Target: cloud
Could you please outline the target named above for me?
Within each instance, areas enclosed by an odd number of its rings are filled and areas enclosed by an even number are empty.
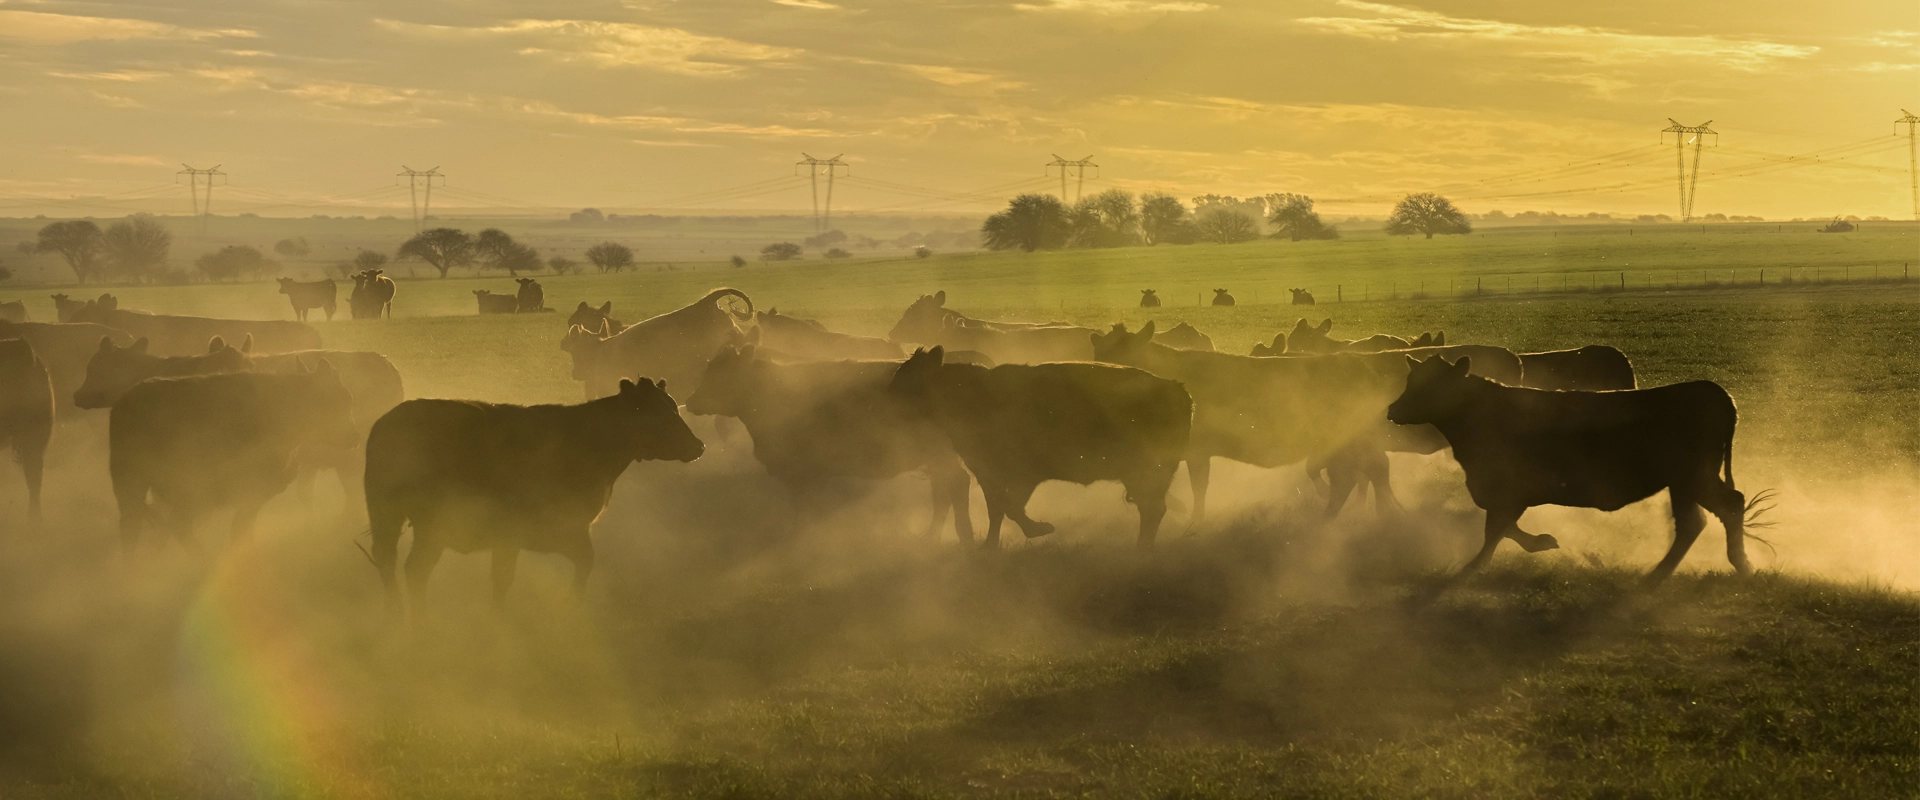
[[[840,6],[820,0],[771,0],[771,2],[787,6],[819,10],[838,10]]]
[[[473,27],[430,25],[382,19],[375,23],[388,30],[420,37],[447,38],[508,38],[528,43],[516,52],[527,55],[541,55],[564,61],[585,63],[604,68],[640,67],[693,76],[730,76],[743,71],[738,62],[764,62],[791,59],[803,51],[692,33],[681,29],[612,22],[577,20],[516,20],[504,25]]]
[[[1339,5],[1370,15],[1362,17],[1309,17],[1297,19],[1298,23],[1332,33],[1387,42],[1410,41],[1451,41],[1481,43],[1511,43],[1527,49],[1519,55],[1602,64],[1641,64],[1657,59],[1682,58],[1717,62],[1736,69],[1755,71],[1787,59],[1805,59],[1820,51],[1818,47],[1707,36],[1661,36],[1576,25],[1538,26],[1484,19],[1458,17],[1406,7],[1352,0],[1336,0]]]
[[[168,76],[165,72],[146,70],[119,70],[100,72],[50,72],[46,74],[52,77],[74,80],[127,82],[145,82],[159,79]]]
[[[1179,0],[1046,0],[1044,4],[1039,5],[1019,3],[1014,6],[1018,10],[1032,12],[1081,12],[1110,15],[1173,12],[1196,12],[1216,10],[1218,6],[1208,3]]]
[[[249,38],[259,36],[255,31],[243,29],[195,29],[142,20],[68,15],[16,10],[0,10],[0,40],[40,45],[57,45],[83,41],[106,40],[112,41],[148,39],[197,40],[216,38]]]
[[[150,166],[171,166],[171,163],[154,156],[121,154],[75,153],[74,157],[78,160],[94,163],[117,165]]]

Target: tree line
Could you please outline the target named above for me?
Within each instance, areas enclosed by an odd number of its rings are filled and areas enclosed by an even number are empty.
[[[1304,194],[1278,193],[1246,198],[1209,195],[1194,198],[1192,210],[1171,194],[1151,193],[1139,197],[1115,188],[1068,205],[1050,194],[1025,194],[1014,198],[1006,209],[987,218],[981,230],[988,249],[1029,251],[1068,248],[1094,248],[1197,243],[1233,244],[1268,237],[1294,241],[1338,239],[1339,231],[1314,212],[1314,201]],[[1468,218],[1444,198],[1431,193],[1409,194],[1398,203],[1385,228],[1392,235],[1468,233],[1472,228]],[[1271,227],[1271,232],[1262,234],[1261,221]]]

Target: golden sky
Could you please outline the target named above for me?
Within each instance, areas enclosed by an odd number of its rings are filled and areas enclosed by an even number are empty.
[[[171,0],[163,2],[0,1],[1,213],[123,214],[115,208],[186,195],[170,185],[180,164],[221,165],[231,178],[214,210],[310,214],[286,203],[356,198],[393,203],[398,168],[439,166],[450,181],[442,203],[508,201],[541,207],[807,209],[810,200],[792,165],[802,154],[845,154],[853,177],[836,185],[835,208],[945,212],[990,209],[1016,189],[1059,185],[1037,180],[1054,153],[1101,164],[1089,187],[1199,194],[1310,193],[1334,214],[1381,214],[1399,193],[1441,188],[1468,210],[1677,213],[1673,140],[1659,146],[1669,116],[1691,126],[1711,119],[1720,145],[1705,149],[1697,213],[1910,216],[1906,150],[1893,122],[1902,107],[1920,111],[1920,3],[1913,0],[1544,2],[1540,0],[1422,0],[1404,5],[1344,0],[685,0],[502,2],[484,0]],[[83,206],[37,206],[32,197],[120,196]],[[1782,157],[1831,150],[1830,162],[1803,167]]]

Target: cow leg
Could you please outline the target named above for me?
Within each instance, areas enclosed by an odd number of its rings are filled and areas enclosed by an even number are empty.
[[[337,310],[337,303],[329,303],[323,307],[327,320],[331,321],[335,315]]]
[[[423,537],[416,527],[414,539],[406,560],[405,569],[408,596],[413,605],[417,608],[423,597],[426,584],[431,572],[444,552],[444,547],[430,537]]]
[[[589,531],[583,529],[577,535],[577,544],[563,554],[574,563],[575,571],[573,587],[576,596],[584,596],[588,579],[594,567],[595,561],[595,553]]]
[[[507,593],[515,578],[519,548],[512,546],[499,546],[492,551],[492,576],[493,606],[496,611],[504,608]]]
[[[1728,560],[1738,574],[1750,574],[1751,567],[1745,552],[1744,516],[1746,507],[1746,498],[1742,493],[1720,480],[1716,477],[1707,487],[1702,504],[1720,520],[1726,532]]]
[[[1192,497],[1192,507],[1188,528],[1189,533],[1196,532],[1204,521],[1206,513],[1206,498],[1210,481],[1211,454],[1189,454],[1186,463],[1188,468]]]
[[[987,549],[998,549],[1000,542],[1000,533],[1006,513],[1005,491],[999,484],[981,480],[981,487],[988,511],[989,519],[986,536],[982,546]]]
[[[396,577],[397,547],[405,517],[391,503],[369,499],[367,505],[372,543],[372,559],[387,593],[387,605],[389,612],[400,612],[401,604]]]
[[[36,447],[22,448],[17,449],[18,460],[24,476],[28,494],[29,519],[36,524],[41,520],[41,493],[44,468],[44,444]]]
[[[1138,549],[1146,550],[1153,547],[1158,529],[1166,513],[1166,496],[1173,478],[1173,469],[1150,476],[1143,480],[1128,485],[1128,500],[1135,504],[1139,517],[1140,526],[1137,542]]]
[[[113,484],[120,516],[120,529],[123,549],[131,550],[138,542],[147,525],[153,518],[153,510],[147,503],[148,486],[142,481],[136,481],[127,476],[114,475]]]
[[[1478,570],[1488,563],[1500,543],[1512,531],[1517,529],[1517,523],[1526,510],[1525,505],[1488,510],[1485,525],[1484,543],[1480,552],[1454,577],[1457,579]]]
[[[1703,512],[1692,496],[1674,493],[1670,487],[1669,492],[1675,524],[1675,536],[1669,552],[1647,577],[1648,584],[1656,584],[1662,581],[1675,570],[1703,529],[1705,524]]]
[[[1330,520],[1337,517],[1358,481],[1359,475],[1355,466],[1346,457],[1337,457],[1328,464],[1329,483],[1326,507],[1323,512],[1323,518]]]
[[[1370,458],[1364,470],[1366,477],[1373,487],[1375,511],[1380,518],[1387,518],[1401,512],[1405,509],[1396,498],[1391,485],[1391,463],[1386,453],[1382,451],[1377,454],[1377,458]]]
[[[1008,487],[1005,491],[1006,512],[1021,528],[1024,535],[1028,538],[1037,538],[1051,534],[1057,529],[1051,524],[1031,519],[1026,513],[1025,507],[1038,484],[1024,484],[1026,485]]]
[[[938,539],[940,526],[945,521],[950,503],[950,492],[948,486],[943,482],[942,477],[937,471],[929,471],[929,480],[932,508],[932,515],[926,534],[928,538]]]
[[[939,527],[950,506],[953,515],[955,535],[960,542],[971,542],[975,538],[971,520],[970,495],[972,480],[968,472],[957,463],[946,466],[936,466],[928,471],[933,494],[934,516],[929,529],[929,536],[937,539]]]

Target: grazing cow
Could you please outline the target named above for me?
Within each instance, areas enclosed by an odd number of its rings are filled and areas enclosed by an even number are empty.
[[[322,308],[328,320],[332,319],[337,309],[337,287],[332,278],[314,282],[299,282],[283,277],[278,279],[280,293],[288,295],[297,320],[307,321],[309,309]]]
[[[258,321],[152,314],[119,308],[115,297],[107,293],[73,314],[73,321],[95,323],[122,330],[136,338],[149,338],[153,351],[167,355],[190,355],[203,352],[208,341],[217,336],[227,341],[241,341],[252,335],[256,348],[264,352],[280,352],[321,349],[320,333],[305,323],[294,321]]]
[[[796,357],[823,360],[894,360],[904,357],[898,345],[883,339],[833,332],[817,321],[777,314],[777,308],[755,314],[755,326],[762,334],[761,341],[771,348]]]
[[[544,291],[536,279],[530,278],[516,278],[519,288],[516,295],[517,307],[517,313],[530,313],[550,311],[544,304]]]
[[[390,609],[400,604],[395,572],[402,526],[411,521],[414,537],[406,562],[407,593],[417,602],[442,551],[491,551],[494,603],[499,606],[512,582],[520,550],[557,553],[573,561],[575,588],[582,591],[595,560],[590,527],[606,506],[616,479],[634,461],[671,459],[686,462],[699,458],[705,446],[686,426],[664,384],[641,379],[638,383],[622,378],[614,395],[576,405],[519,406],[468,401],[417,399],[400,404],[374,424],[366,445],[365,493],[373,543],[372,555],[388,594]]]
[[[1215,352],[1215,348],[1210,338],[1185,322],[1179,322],[1166,331],[1157,333],[1154,337],[1155,342],[1175,349],[1208,352]]]
[[[842,476],[882,481],[913,470],[925,470],[931,481],[933,510],[928,533],[934,536],[951,508],[956,536],[962,541],[974,540],[969,507],[971,480],[944,433],[923,418],[912,415],[888,389],[900,361],[830,361],[783,365],[756,358],[756,347],[722,349],[707,366],[699,389],[687,398],[686,409],[692,414],[729,416],[741,420],[753,440],[755,458],[804,505],[812,505],[824,482]]]
[[[0,321],[5,321],[18,323],[30,321],[26,306],[23,301],[0,302]]]
[[[228,505],[235,509],[231,529],[235,538],[250,536],[260,507],[290,485],[296,474],[295,451],[312,445],[353,446],[357,432],[351,417],[351,398],[331,365],[322,359],[313,371],[296,375],[273,375],[245,372],[146,380],[131,388],[111,409],[109,435],[109,471],[120,512],[123,543],[132,546],[159,515],[148,502],[149,493],[166,510],[165,521],[177,541],[187,542],[196,516]]]
[[[1011,517],[1028,538],[1048,535],[1055,527],[1029,518],[1024,509],[1036,486],[1049,479],[1086,484],[1104,480],[1120,480],[1139,515],[1138,547],[1151,547],[1166,509],[1165,495],[1189,443],[1194,402],[1180,384],[1135,369],[1088,363],[1013,364],[990,369],[966,364],[943,364],[943,347],[917,351],[896,371],[889,388],[944,431],[982,489],[990,516],[985,546],[997,548],[1003,518]]]
[[[1343,340],[1330,337],[1332,322],[1328,317],[1318,326],[1311,325],[1304,319],[1298,319],[1292,332],[1286,338],[1284,352],[1318,354],[1346,352],[1359,353],[1406,349],[1412,345],[1406,338],[1383,334],[1379,334],[1360,340]],[[1274,344],[1280,344],[1277,336]]]
[[[51,295],[56,311],[56,320],[63,323],[70,322],[74,313],[85,307],[86,302],[72,299],[67,295],[63,293]]]
[[[1204,520],[1211,459],[1216,456],[1266,468],[1302,462],[1326,465],[1334,480],[1325,515],[1336,516],[1363,473],[1378,487],[1389,487],[1382,415],[1398,386],[1394,379],[1360,357],[1264,358],[1176,350],[1153,342],[1154,325],[1150,322],[1134,334],[1121,325],[1092,339],[1099,361],[1128,365],[1180,383],[1194,398],[1194,415],[1187,461],[1194,502],[1190,527]],[[1391,504],[1390,493],[1376,492],[1376,502],[1383,513]]]
[[[1142,296],[1138,305],[1143,308],[1157,308],[1161,306],[1161,301],[1154,289],[1141,289]]]
[[[495,314],[513,314],[518,312],[519,304],[517,295],[494,294],[489,290],[473,290],[478,306],[478,313],[482,315]]]
[[[1073,326],[1053,326],[1007,329],[989,326],[956,315],[945,320],[941,332],[932,342],[947,348],[970,350],[986,353],[998,364],[1037,363],[1090,360],[1092,354],[1088,337],[1094,332],[1089,329]]]
[[[1212,290],[1216,293],[1212,300],[1212,306],[1235,306],[1235,300],[1233,296],[1229,293],[1227,289],[1217,289]]]
[[[612,301],[607,301],[597,308],[591,306],[583,300],[568,319],[569,329],[577,326],[589,331],[601,330],[603,320],[611,332],[616,334],[628,327],[624,323],[611,317]]]
[[[1738,414],[1733,400],[1721,386],[1710,381],[1696,381],[1649,389],[1602,392],[1550,391],[1505,386],[1471,375],[1467,358],[1451,363],[1437,357],[1417,362],[1410,358],[1406,391],[1388,407],[1388,418],[1399,424],[1432,424],[1446,437],[1464,471],[1468,493],[1486,513],[1484,546],[1459,574],[1468,574],[1487,563],[1502,538],[1537,542],[1530,550],[1556,548],[1552,536],[1527,534],[1516,525],[1528,507],[1556,505],[1613,511],[1667,489],[1675,522],[1675,535],[1668,553],[1648,577],[1657,582],[1673,572],[1705,525],[1699,508],[1715,513],[1726,529],[1728,561],[1743,575],[1750,569],[1744,550],[1745,497],[1733,486],[1732,449]]]
[[[1534,389],[1592,391],[1629,390],[1637,388],[1637,379],[1631,364],[1625,355],[1613,347],[1602,345],[1587,345],[1579,349],[1519,354],[1525,373],[1524,378],[1518,385]]]
[[[1289,290],[1292,296],[1292,305],[1315,305],[1315,299],[1311,292],[1303,289],[1294,288]]]
[[[572,357],[573,377],[583,382],[588,399],[611,395],[621,375],[656,375],[689,391],[696,389],[707,361],[738,332],[735,319],[752,319],[752,300],[737,289],[719,288],[685,307],[639,322],[615,334],[607,324],[594,331],[574,325],[562,340],[561,347]],[[720,306],[720,299],[733,296],[746,303],[746,312],[734,313]]]
[[[371,269],[354,274],[355,287],[350,297],[350,311],[353,319],[377,319],[384,316],[391,319],[391,304],[397,289],[395,282],[383,276],[383,270]]]
[[[134,340],[124,332],[97,324],[77,323],[14,323],[0,322],[0,339],[20,338],[29,342],[49,373],[54,392],[56,417],[64,421],[80,416],[84,410],[70,402],[76,392],[85,382],[89,363],[104,338],[124,347]]]
[[[27,490],[30,517],[37,522],[41,513],[41,487],[45,452],[51,439],[54,415],[54,394],[48,371],[27,340],[0,338],[0,446],[11,446],[24,477]]]
[[[948,326],[950,321],[957,321],[964,326],[1000,331],[1054,328],[1074,328],[1068,322],[1033,323],[999,322],[973,319],[944,307],[946,295],[943,290],[931,295],[923,295],[910,305],[888,335],[889,340],[898,343],[938,343],[938,338]],[[1091,332],[1083,328],[1075,328],[1076,331]]]

